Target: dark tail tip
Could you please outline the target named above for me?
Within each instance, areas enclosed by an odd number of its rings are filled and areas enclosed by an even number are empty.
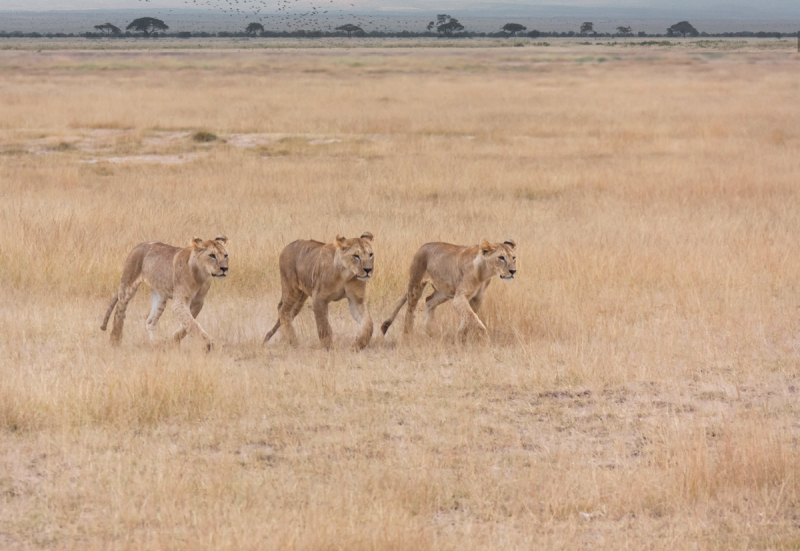
[[[106,331],[107,327],[107,324],[105,323],[100,327],[101,331]]]
[[[392,320],[386,320],[381,326],[381,331],[384,336],[387,332],[392,323]]]

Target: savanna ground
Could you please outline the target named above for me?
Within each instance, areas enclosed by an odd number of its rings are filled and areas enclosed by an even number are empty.
[[[800,154],[800,57],[789,50],[631,47],[602,50],[594,45],[564,44],[550,48],[390,49],[244,51],[44,52],[8,50],[0,59],[0,547],[76,549],[534,549],[538,548],[747,549],[800,547],[800,283]],[[375,330],[403,291],[410,257],[424,241],[517,240],[520,268],[515,282],[492,282],[481,314],[493,337],[491,346],[453,344],[457,321],[449,304],[439,309],[440,335],[401,341],[399,322],[359,354],[348,350],[356,329],[344,303],[332,308],[335,350],[322,351],[308,310],[298,317],[300,348],[260,340],[277,317],[279,251],[292,239],[358,235],[374,232],[378,276],[368,285]],[[122,346],[114,350],[99,325],[129,249],[147,239],[179,244],[221,233],[230,237],[231,276],[214,283],[199,320],[218,345],[210,355],[190,336],[178,350],[150,346],[144,326],[150,299],[145,285],[130,305]],[[164,338],[177,327],[168,308],[158,330]]]

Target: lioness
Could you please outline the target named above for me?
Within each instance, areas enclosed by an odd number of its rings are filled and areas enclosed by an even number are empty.
[[[155,344],[155,328],[169,298],[173,300],[173,311],[181,326],[172,334],[172,342],[179,343],[192,328],[198,331],[205,342],[207,351],[213,347],[212,340],[195,319],[200,312],[211,283],[211,277],[226,277],[228,269],[228,254],[225,247],[228,238],[222,236],[208,242],[195,237],[189,247],[183,249],[158,242],[142,243],[135,247],[126,260],[118,292],[112,298],[100,330],[105,331],[112,312],[116,305],[116,312],[111,337],[112,344],[116,345],[120,343],[128,303],[135,295],[140,284],[144,281],[150,285],[152,304],[150,313],[146,321],[146,328],[151,340]]]
[[[367,346],[372,336],[373,323],[365,301],[367,283],[374,273],[374,259],[371,244],[374,236],[366,231],[361,237],[348,239],[338,235],[334,243],[327,244],[311,240],[297,240],[286,246],[281,253],[279,260],[282,293],[278,308],[279,319],[263,340],[266,344],[280,327],[289,344],[296,345],[298,340],[291,322],[299,313],[306,300],[311,297],[319,338],[326,350],[332,346],[332,333],[328,318],[328,304],[332,301],[337,301],[347,298],[352,316],[360,325],[360,331],[352,346],[359,351]]]
[[[392,314],[380,327],[384,335],[404,304],[408,301],[403,334],[410,334],[413,330],[415,308],[428,282],[432,283],[434,292],[426,298],[426,330],[431,335],[436,308],[448,300],[453,300],[453,306],[462,317],[458,332],[462,340],[471,329],[476,329],[483,337],[488,337],[488,331],[477,315],[486,289],[495,275],[505,280],[513,280],[516,272],[516,244],[511,239],[494,245],[483,239],[478,246],[461,246],[445,243],[427,243],[418,250],[412,261],[407,293],[398,302]]]

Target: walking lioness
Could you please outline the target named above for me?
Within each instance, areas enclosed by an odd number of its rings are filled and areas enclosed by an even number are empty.
[[[158,242],[142,243],[135,247],[126,260],[118,292],[112,298],[100,330],[105,331],[112,312],[116,305],[116,312],[111,337],[112,344],[116,345],[120,342],[128,303],[135,295],[140,284],[144,281],[150,285],[152,301],[151,311],[146,322],[146,328],[151,340],[155,344],[155,328],[169,298],[173,300],[173,311],[181,327],[172,334],[172,341],[178,343],[193,329],[199,332],[209,351],[213,345],[212,340],[195,319],[200,312],[211,283],[211,277],[226,277],[228,269],[228,254],[225,248],[227,237],[219,237],[209,242],[195,237],[189,247],[183,249]]]
[[[467,332],[474,329],[487,338],[488,331],[477,315],[486,289],[494,275],[506,280],[513,280],[516,272],[516,243],[510,239],[493,245],[484,239],[479,246],[459,246],[446,243],[429,243],[422,246],[415,255],[412,261],[407,293],[400,299],[391,315],[380,327],[384,335],[404,304],[408,301],[403,334],[410,334],[413,330],[415,308],[428,282],[432,284],[434,292],[426,298],[426,330],[431,333],[436,308],[448,300],[453,300],[453,305],[462,318],[458,333],[462,340],[466,337]]]
[[[306,300],[311,297],[319,338],[325,348],[329,349],[332,344],[332,333],[328,318],[328,303],[347,298],[352,316],[361,326],[353,347],[358,350],[363,349],[370,342],[373,330],[373,323],[365,301],[367,283],[374,273],[374,258],[372,248],[373,235],[367,232],[356,238],[347,239],[338,235],[334,243],[326,244],[311,240],[297,240],[286,246],[281,253],[279,261],[282,294],[278,307],[279,319],[263,340],[265,344],[280,328],[289,344],[296,345],[298,340],[291,322],[299,313]]]

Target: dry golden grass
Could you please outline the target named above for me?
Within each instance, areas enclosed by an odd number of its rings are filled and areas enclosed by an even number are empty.
[[[170,53],[0,53],[0,331],[0,547],[78,549],[275,549],[798,548],[800,544],[800,421],[798,405],[798,292],[800,217],[800,57],[753,51],[706,56],[699,50],[622,49],[600,64],[594,47],[573,45],[554,55],[541,48]],[[330,355],[319,348],[310,312],[299,316],[300,349],[260,340],[277,315],[279,251],[292,239],[353,235],[368,229],[376,235],[377,278],[370,284],[370,308],[378,324],[403,291],[409,260],[419,245],[435,239],[467,244],[513,237],[520,247],[518,280],[491,284],[482,314],[494,342],[488,347],[452,344],[457,321],[450,306],[440,308],[441,337],[400,342],[398,326],[360,354],[347,350],[356,328],[343,304],[331,309],[336,345]],[[219,345],[207,356],[191,337],[178,351],[150,347],[143,324],[150,303],[144,286],[130,307],[122,348],[112,349],[99,324],[129,248],[146,239],[178,244],[220,232],[230,236],[231,277],[215,282],[199,320]],[[159,325],[162,337],[175,327],[169,308]],[[215,133],[217,141],[193,141],[196,131]]]

